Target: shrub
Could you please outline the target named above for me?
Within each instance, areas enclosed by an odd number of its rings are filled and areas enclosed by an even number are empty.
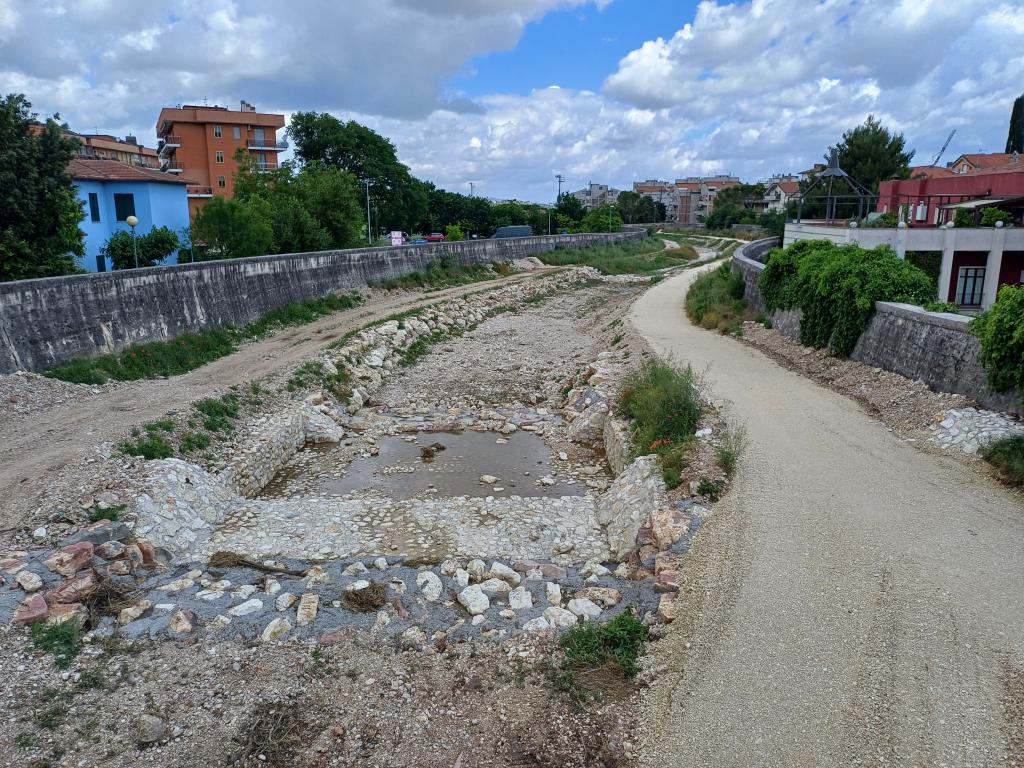
[[[683,368],[655,359],[650,359],[640,368],[632,372],[625,380],[620,401],[621,412],[635,423],[635,442],[643,450],[657,450],[653,446],[658,442],[671,444],[691,440],[702,415],[702,407],[693,372],[689,366]]]
[[[151,460],[170,458],[174,452],[172,447],[160,434],[150,432],[145,435],[132,440],[123,441],[119,447],[123,453],[140,457]]]
[[[343,370],[336,370],[332,374],[323,361],[310,361],[298,367],[288,381],[287,385],[288,391],[309,390],[319,388],[326,390],[338,398],[343,400],[348,398],[350,394],[348,374]]]
[[[102,509],[98,507],[92,509],[89,515],[89,521],[94,523],[103,520],[107,520],[117,522],[120,518],[121,513],[128,507],[125,505],[118,505]]]
[[[720,444],[716,449],[716,458],[720,466],[730,478],[734,475],[739,458],[745,450],[747,442],[745,429],[740,428],[726,430],[722,435]]]
[[[981,226],[986,227],[991,227],[995,226],[997,222],[1002,222],[1005,226],[1013,223],[1013,217],[1009,212],[990,207],[983,210],[981,216]]]
[[[957,228],[969,228],[974,226],[974,214],[970,210],[959,208],[954,215],[954,226]]]
[[[703,476],[699,482],[696,491],[697,495],[702,496],[713,502],[719,501],[726,485],[720,480],[712,480]]]
[[[731,330],[738,327],[745,320],[754,317],[748,310],[744,299],[745,281],[741,274],[731,272],[730,262],[725,262],[716,269],[701,276],[690,286],[685,299],[686,311],[691,320],[709,330]]]
[[[1024,485],[1024,436],[1019,435],[995,441],[982,451],[982,457],[996,468],[997,472],[1004,481],[1014,485]]]
[[[460,241],[464,240],[464,234],[460,226],[456,224],[451,225],[447,225],[445,232],[445,240],[452,242]]]
[[[239,417],[239,407],[238,396],[232,393],[228,393],[219,398],[210,398],[199,400],[193,404],[193,409],[201,415],[203,425],[209,432],[229,432],[234,430],[234,421]]]
[[[937,293],[941,269],[942,251],[907,251],[905,255],[906,261],[918,267],[928,275],[936,292]]]
[[[619,666],[627,677],[633,678],[639,670],[637,663],[647,637],[647,628],[629,612],[623,612],[602,626],[589,622],[574,627],[561,636],[560,643],[568,664],[576,668],[597,668],[613,662]]]
[[[800,241],[781,251],[773,251],[758,282],[767,311],[799,308],[803,315],[800,330],[800,342],[813,347],[827,347],[830,353],[844,357],[850,354],[869,321],[876,301],[895,301],[921,305],[935,297],[930,279],[921,269],[896,256],[890,247],[884,246],[869,250],[852,245],[837,246],[827,241]]]
[[[182,435],[179,445],[179,452],[183,454],[190,453],[208,448],[212,444],[212,439],[208,433],[204,432],[190,432]]]
[[[133,236],[131,232],[123,230],[114,233],[101,249],[101,256],[110,259],[115,270],[135,268],[136,264],[140,268],[154,266],[161,263],[178,250],[181,244],[176,233],[168,227],[155,227],[146,234]]]
[[[1016,391],[1024,394],[1024,287],[1006,285],[999,290],[996,303],[986,312],[974,319],[971,324],[971,329],[978,338],[981,346],[981,360],[986,372],[989,383],[994,390],[1001,392]]]

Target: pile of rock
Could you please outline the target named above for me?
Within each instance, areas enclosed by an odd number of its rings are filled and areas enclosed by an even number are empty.
[[[1024,424],[1005,414],[969,407],[947,410],[943,418],[929,427],[930,440],[945,449],[958,451],[968,455],[976,455],[978,451],[998,440],[1017,435],[1024,435]]]
[[[60,549],[35,553],[17,552],[0,561],[0,585],[10,580],[8,588],[0,591],[0,608],[20,600],[13,612],[13,623],[25,625],[43,621],[50,625],[72,622],[83,626],[88,616],[87,604],[106,583],[126,591],[134,589],[134,576],[151,573],[170,562],[170,555],[146,539],[134,537],[126,524],[104,520],[91,525],[74,535]]]

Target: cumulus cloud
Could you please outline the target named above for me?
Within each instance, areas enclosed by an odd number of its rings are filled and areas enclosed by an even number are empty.
[[[352,0],[291,5],[235,0],[152,0],[140,14],[136,0],[0,0],[0,92],[25,91],[41,112],[60,111],[77,129],[134,132],[150,144],[159,107],[188,100],[235,105],[240,97],[270,111],[323,110],[366,123],[390,137],[414,172],[440,185],[465,192],[472,180],[481,194],[545,200],[554,196],[554,173],[564,173],[575,188],[591,180],[627,185],[635,179],[730,172],[752,179],[805,168],[846,130],[873,113],[904,134],[926,163],[954,127],[959,131],[951,151],[1002,150],[1010,104],[1024,83],[1023,23],[1019,2],[913,0],[752,0],[748,2],[701,2],[692,19],[672,35],[638,44],[608,75],[599,91],[544,88],[527,94],[492,94],[471,100],[447,90],[447,83],[476,56],[514,48],[527,25],[554,11],[586,6],[602,8],[612,0]]]

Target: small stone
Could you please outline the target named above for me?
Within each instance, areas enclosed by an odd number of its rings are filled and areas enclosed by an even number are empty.
[[[267,595],[272,596],[277,595],[282,588],[280,582],[274,578],[267,578],[264,582],[264,591]]]
[[[265,628],[261,634],[261,642],[266,643],[277,640],[289,633],[292,629],[292,624],[285,618],[279,617],[272,620]]]
[[[481,475],[479,479],[481,483],[490,485],[494,484],[498,482],[499,478],[489,474]]]
[[[556,479],[548,475],[540,478],[539,483],[544,486],[550,487],[556,484]]]
[[[297,596],[289,592],[283,592],[277,596],[275,603],[276,611],[287,611],[297,602],[298,598]]]
[[[96,591],[99,585],[95,574],[91,571],[86,571],[65,581],[62,585],[49,593],[48,598],[48,603],[69,603],[82,602]]]
[[[261,612],[264,607],[263,602],[257,598],[253,598],[229,609],[228,614],[235,617],[241,617]]]
[[[510,592],[511,588],[509,584],[505,581],[500,579],[490,578],[480,583],[479,588],[485,592],[492,594],[506,594]]]
[[[85,606],[80,603],[73,603],[67,604],[62,603],[51,605],[49,613],[46,623],[51,626],[65,624],[71,624],[79,628],[83,627],[88,617],[88,612]]]
[[[388,569],[388,563],[387,559],[383,557],[379,557],[372,562],[375,568],[382,571]]]
[[[669,570],[664,570],[656,574],[653,588],[656,593],[663,593],[678,592],[681,584],[681,575],[679,571]]]
[[[8,558],[4,559],[0,559],[0,571],[12,575],[17,573],[27,566],[27,561],[17,558]]]
[[[522,579],[521,575],[505,564],[496,561],[491,564],[490,570],[486,575],[490,578],[503,580],[513,587],[518,586]]]
[[[49,610],[46,602],[41,594],[36,593],[28,596],[20,603],[13,616],[13,621],[16,624],[27,625],[43,620],[48,616]]]
[[[38,591],[42,586],[42,578],[33,572],[23,570],[18,573],[15,580],[20,587],[27,593],[32,593]]]
[[[478,615],[484,613],[490,606],[490,602],[487,596],[478,585],[470,585],[461,591],[458,596],[458,602],[465,607],[468,612],[472,615]]]
[[[540,570],[543,577],[545,579],[553,581],[562,581],[566,579],[567,575],[566,569],[557,565],[549,563],[546,563],[540,566]]]
[[[586,598],[574,598],[568,601],[568,610],[577,616],[585,620],[592,620],[600,617],[602,609],[592,601]]]
[[[565,452],[558,452],[558,456],[560,460],[565,461],[569,460],[568,459],[568,454]]]
[[[182,577],[158,588],[169,593],[175,593],[193,587],[195,583],[194,580],[186,577]]]
[[[613,588],[599,587],[586,587],[579,590],[575,593],[575,597],[588,599],[605,608],[611,608],[618,604],[621,600],[621,595],[619,591]]]
[[[134,605],[121,610],[118,615],[118,624],[125,625],[139,618],[153,606],[152,602],[148,600],[142,600]]]
[[[556,606],[552,606],[545,609],[543,616],[553,628],[568,628],[576,625],[577,621],[577,616],[573,613],[563,608]]]
[[[470,580],[470,576],[469,572],[461,568],[460,568],[455,571],[454,577],[457,584],[461,589],[469,585]]]
[[[66,577],[71,577],[91,561],[94,551],[94,547],[90,542],[82,541],[62,548],[52,556],[44,560],[43,564],[51,571]]]
[[[414,626],[408,628],[400,634],[400,644],[403,649],[408,650],[420,650],[427,642],[427,638],[425,633],[419,626]]]
[[[362,562],[358,561],[351,564],[342,571],[342,576],[353,576],[366,573],[368,569],[366,567]]]
[[[33,530],[32,535],[33,540],[39,543],[45,541],[48,535],[47,527],[43,526]]]
[[[326,582],[328,579],[328,575],[325,569],[321,566],[312,566],[306,573],[306,581],[307,587]]]
[[[604,576],[610,573],[610,570],[599,563],[595,561],[588,561],[580,571],[580,575],[585,579],[594,576],[599,577]]]
[[[525,587],[520,586],[510,592],[508,596],[510,609],[517,610],[524,610],[532,608],[533,604],[532,595]]]
[[[320,597],[314,593],[304,593],[301,597],[298,605],[296,622],[297,626],[305,626],[311,624],[315,619],[317,615]]]
[[[478,582],[483,580],[486,569],[486,565],[483,560],[477,559],[473,559],[468,564],[466,569],[471,577],[471,581]]]
[[[437,575],[430,571],[423,571],[417,575],[416,583],[425,599],[430,602],[436,602],[441,596],[443,588],[442,583]]]
[[[165,739],[167,735],[167,722],[161,718],[148,714],[141,714],[135,722],[133,732],[135,740],[140,745],[156,743]]]
[[[552,605],[557,606],[561,605],[562,598],[560,585],[549,581],[545,586],[545,592],[547,601]]]
[[[516,615],[515,611],[509,608],[510,609],[504,609],[499,612],[499,616],[506,619],[515,619]]]
[[[219,631],[229,626],[231,622],[231,618],[229,616],[221,614],[212,619],[207,626],[208,631]]]
[[[542,616],[531,619],[523,624],[522,628],[525,632],[532,633],[540,632],[550,630],[551,626],[547,619]]]
[[[680,604],[678,591],[662,594],[659,603],[657,613],[658,617],[665,623],[669,623],[677,618]]]
[[[441,575],[447,577],[451,577],[455,576],[456,572],[461,569],[461,564],[458,560],[452,559],[446,559],[440,566],[439,570]]]
[[[356,591],[360,591],[368,588],[372,585],[368,580],[358,580],[346,586],[346,591],[351,592]]]
[[[486,620],[486,616],[482,615],[475,615],[471,620],[471,625],[477,626],[483,624]]]
[[[196,615],[191,611],[182,609],[173,614],[169,622],[169,630],[178,634],[185,634],[190,633],[193,629],[192,621]]]
[[[250,598],[259,589],[254,585],[241,585],[231,592],[233,596],[246,600]]]

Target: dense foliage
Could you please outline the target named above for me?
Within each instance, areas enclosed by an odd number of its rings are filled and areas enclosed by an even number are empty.
[[[1005,225],[1012,224],[1013,220],[1012,214],[1007,211],[1001,210],[997,208],[990,207],[984,209],[981,214],[980,224],[984,227],[992,227],[1000,222]]]
[[[981,358],[990,384],[994,390],[1002,392],[1013,391],[1024,394],[1024,287],[1005,285],[999,291],[996,303],[987,311],[972,321],[971,328],[978,338],[981,346]]]
[[[180,248],[181,244],[177,234],[167,227],[154,227],[151,231],[143,235],[134,235],[125,229],[114,233],[101,249],[101,254],[105,259],[110,257],[114,270],[149,267],[162,263]]]
[[[657,223],[665,220],[665,206],[648,197],[632,191],[625,191],[619,194],[616,202],[624,222],[632,224],[637,223]]]
[[[601,245],[572,249],[557,248],[551,252],[537,255],[539,259],[548,265],[557,266],[576,264],[591,266],[607,275],[630,274],[649,274],[660,270],[684,265],[697,257],[697,251],[690,245],[681,245],[677,248],[666,251],[660,238],[646,238],[638,241],[630,241],[608,245]]]
[[[848,356],[868,324],[876,301],[896,301],[921,305],[935,297],[929,276],[917,267],[898,257],[891,248],[884,246],[869,250],[852,245],[838,246],[826,241],[800,241],[783,250],[773,251],[759,280],[759,286],[767,311],[799,308],[803,314],[800,331],[801,342],[814,347],[825,347],[836,356]]]
[[[749,312],[744,297],[745,283],[741,274],[732,272],[730,262],[726,261],[716,269],[706,273],[693,282],[686,295],[685,306],[688,315],[693,322],[707,329],[731,333],[739,332],[742,322],[754,316]]]
[[[192,224],[193,253],[196,260],[228,259],[262,255],[272,253],[274,233],[271,221],[272,211],[266,201],[256,198],[250,200],[228,199],[216,195],[200,210]]]
[[[83,235],[78,226],[85,215],[68,170],[68,164],[77,152],[77,141],[66,136],[54,118],[38,124],[25,95],[11,94],[0,100],[0,281],[56,276],[80,272],[74,257],[84,255]]]

